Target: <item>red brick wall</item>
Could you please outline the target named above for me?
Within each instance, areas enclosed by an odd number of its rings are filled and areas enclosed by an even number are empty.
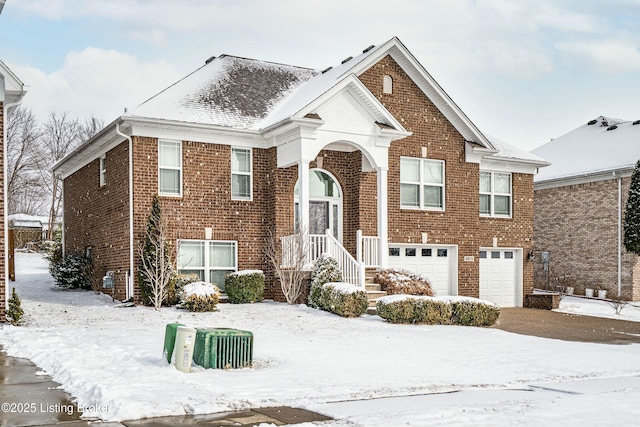
[[[617,179],[607,180],[540,190],[536,190],[535,214],[536,286],[544,288],[546,284],[546,279],[539,256],[540,251],[549,251],[551,256],[549,277],[570,276],[569,280],[575,284],[577,293],[582,293],[586,287],[597,289],[601,287],[608,290],[610,296],[617,296],[618,268],[618,184]],[[625,299],[640,300],[640,283],[636,283],[634,272],[638,265],[638,257],[625,251],[622,245],[622,295]],[[631,178],[623,178],[622,193],[622,215],[624,212]]]
[[[3,190],[0,190],[0,224],[3,224],[0,227],[0,256],[2,260],[0,263],[0,322],[6,321],[6,299],[7,297],[6,268],[4,255],[5,251],[5,231],[4,224],[5,220],[4,203],[6,195],[5,195]],[[4,107],[3,102],[0,102],[0,170],[4,170],[4,160],[3,156],[4,150]],[[0,174],[0,189],[4,189],[4,174]]]
[[[465,162],[465,140],[430,100],[426,97],[393,59],[387,56],[361,75],[360,79],[405,128],[414,133],[409,137],[392,143],[389,153],[388,193],[389,227],[390,242],[422,242],[422,232],[428,233],[428,244],[458,244],[459,294],[478,297],[479,293],[479,247],[491,247],[496,236],[500,247],[522,248],[525,255],[532,248],[533,228],[533,186],[532,175],[513,174],[513,217],[509,219],[483,218],[479,217],[479,165]],[[427,147],[427,158],[445,160],[445,211],[421,211],[400,209],[400,156],[422,157],[422,147]],[[525,260],[523,266],[524,294],[532,290],[532,265]],[[382,94],[382,80],[385,73],[393,77],[393,94]],[[474,256],[474,262],[464,262],[464,256]],[[373,209],[366,215],[376,215]]]
[[[125,299],[126,274],[129,267],[129,242],[128,143],[124,142],[106,153],[106,185],[100,188],[99,175],[99,159],[96,159],[64,180],[64,233],[66,254],[85,251],[86,247],[92,247],[92,256],[96,269],[97,279],[101,278],[107,270],[115,270],[115,297],[120,300]]]

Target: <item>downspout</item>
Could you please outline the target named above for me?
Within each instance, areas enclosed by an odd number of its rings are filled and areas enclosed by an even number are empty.
[[[7,129],[8,112],[10,108],[16,107],[22,103],[22,96],[18,101],[7,103],[3,103],[3,126],[2,130],[3,138],[3,190],[4,197],[3,206],[4,213],[3,217],[4,239],[4,252],[3,256],[4,264],[4,275],[5,297],[3,303],[5,314],[8,309],[9,290],[8,283],[8,278],[9,274],[8,269],[9,262],[8,233],[9,233],[7,217],[8,211],[8,182],[7,184],[8,167],[7,136],[6,127]]]
[[[618,264],[617,291],[618,289],[617,296],[619,299],[621,296],[621,285],[622,253],[622,177],[618,176],[618,238]]]
[[[129,251],[130,265],[127,279],[126,294],[126,300],[133,299],[134,294],[133,290],[134,276],[134,220],[133,213],[134,213],[133,204],[133,145],[131,137],[121,132],[120,129],[119,123],[116,123],[116,133],[128,140],[129,162],[128,176],[129,180],[129,230],[130,246]]]

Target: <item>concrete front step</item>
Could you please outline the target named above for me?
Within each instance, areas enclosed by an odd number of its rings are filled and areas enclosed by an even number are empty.
[[[375,307],[377,299],[382,297],[387,296],[387,292],[383,291],[375,291],[371,290],[373,291],[367,291],[367,295],[369,302],[369,307]]]
[[[365,284],[365,288],[367,292],[372,291],[381,291],[381,285],[371,283],[373,284]]]

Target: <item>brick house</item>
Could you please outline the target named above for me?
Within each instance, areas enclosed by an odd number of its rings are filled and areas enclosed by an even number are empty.
[[[129,271],[136,271],[137,255],[153,196],[158,193],[176,250],[178,271],[198,273],[202,279],[222,284],[226,273],[240,269],[270,269],[262,250],[267,238],[273,232],[287,249],[294,230],[309,230],[313,259],[319,252],[330,251],[339,259],[347,281],[362,286],[365,267],[401,267],[428,275],[438,294],[456,294],[487,298],[506,306],[522,305],[523,294],[533,291],[533,268],[525,256],[533,246],[533,173],[547,163],[536,156],[486,137],[467,117],[396,37],[322,71],[225,55],[208,59],[204,66],[117,119],[53,168],[64,179],[64,243],[66,252],[90,249],[101,270],[115,270],[115,294],[120,300],[138,295]],[[266,297],[280,299],[278,287],[267,276]]]
[[[632,174],[635,163],[640,157],[640,121],[625,121],[601,116],[536,149],[534,153],[550,161],[552,165],[541,170],[534,180],[535,203],[534,230],[536,259],[541,251],[548,251],[550,255],[549,281],[559,276],[569,283],[575,285],[576,292],[583,293],[585,288],[608,290],[608,296],[620,295],[625,299],[636,301],[640,300],[640,266],[637,255],[625,252],[623,241],[623,219]],[[547,284],[547,276],[540,262],[536,262],[535,277],[536,286],[544,288]]]
[[[7,210],[7,199],[5,195],[6,183],[5,185],[6,169],[4,154],[6,151],[6,140],[5,129],[8,118],[11,113],[20,103],[26,93],[24,85],[16,75],[0,60],[0,140],[2,144],[2,148],[0,151],[0,167],[3,171],[0,186],[0,192],[2,200],[0,204],[0,220],[3,225],[0,229],[0,253],[2,253],[2,262],[0,262],[0,302],[0,321],[6,321],[6,313],[10,291],[9,283],[6,279],[6,274],[8,262],[8,249],[5,243],[5,239],[8,234],[8,226],[5,214]],[[4,2],[0,2],[0,11],[1,13]]]

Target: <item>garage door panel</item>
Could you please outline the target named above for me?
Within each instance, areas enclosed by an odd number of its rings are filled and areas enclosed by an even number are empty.
[[[514,250],[489,250],[487,251],[481,251],[480,264],[480,298],[489,300],[503,307],[510,307],[518,305],[516,295],[518,291],[517,270],[517,262],[514,256]]]
[[[406,246],[400,247],[398,251],[391,251],[398,255],[392,256],[390,253],[389,260],[389,264],[390,268],[403,269],[418,274],[426,276],[430,283],[436,295],[451,295],[452,272],[450,256],[452,252],[450,247],[442,247],[417,245],[415,246]],[[415,256],[407,256],[407,254],[415,254]]]

